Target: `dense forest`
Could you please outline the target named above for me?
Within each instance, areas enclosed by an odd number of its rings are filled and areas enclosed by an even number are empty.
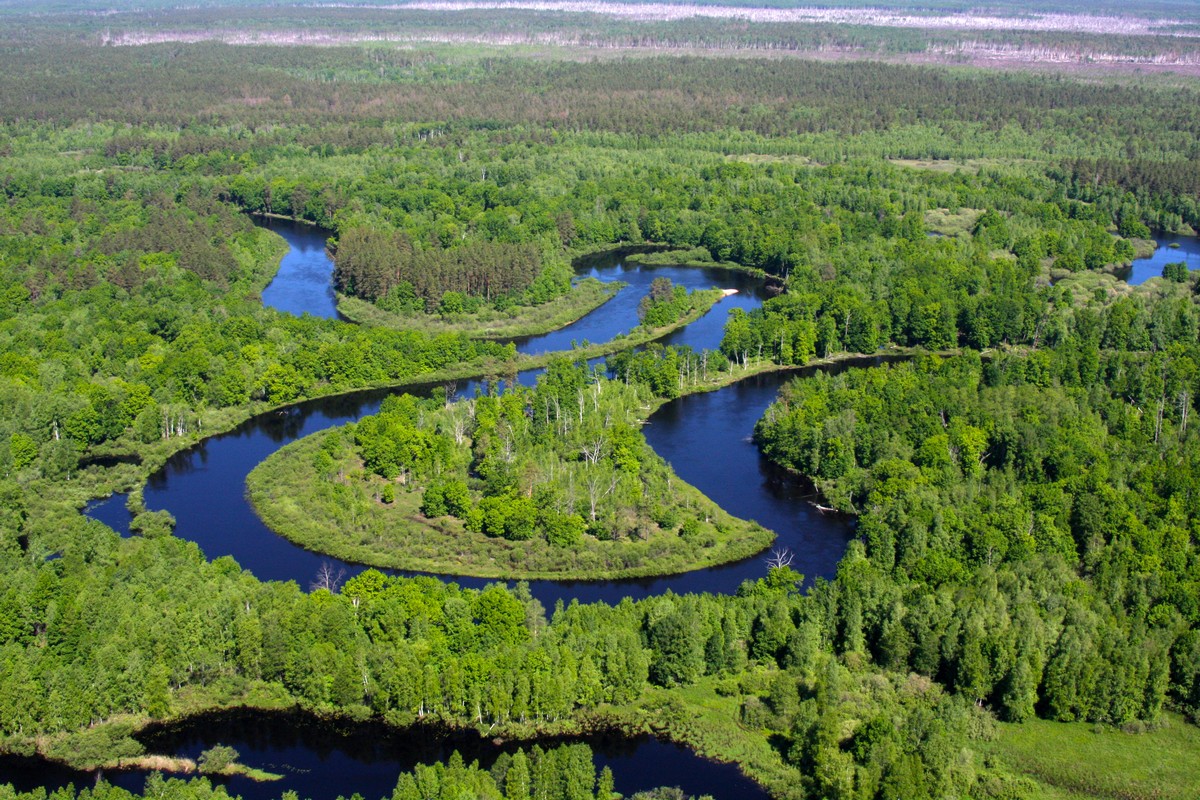
[[[1004,744],[1044,723],[1062,748],[1080,721],[1151,761],[1146,730],[1186,744],[1200,710],[1195,397],[1200,374],[1195,279],[1184,269],[1133,288],[1116,277],[1156,234],[1200,229],[1197,87],[852,62],[682,57],[580,59],[440,48],[92,44],[96,20],[21,17],[0,46],[0,680],[0,750],[91,768],[145,756],[144,725],[223,708],[301,708],[325,718],[406,726],[436,722],[521,740],[591,730],[657,734],[739,766],[778,798],[1031,798],[1100,792],[1014,758]],[[307,584],[265,581],[173,534],[171,515],[143,508],[139,490],[169,456],[258,413],[333,393],[515,372],[515,347],[458,332],[287,316],[260,302],[284,246],[250,214],[296,217],[329,230],[341,287],[391,314],[445,317],[556,300],[571,289],[571,259],[617,246],[653,243],[770,274],[781,292],[754,311],[731,313],[719,352],[655,346],[613,354],[597,372],[562,353],[535,387],[451,402],[391,396],[378,414],[283,449],[324,486],[334,529],[361,539],[366,512],[395,510],[502,547],[538,547],[551,554],[621,543],[653,562],[659,540],[704,553],[739,524],[697,492],[682,488],[636,430],[655,404],[759,372],[863,354],[936,353],[790,383],[754,432],[765,455],[812,480],[819,504],[856,516],[856,535],[833,578],[807,583],[780,552],[735,594],[677,594],[545,608],[523,584],[476,587],[368,570]],[[395,796],[611,797],[611,783],[579,748],[525,753],[487,771],[454,760],[400,777]],[[696,296],[657,282],[638,312],[654,328],[702,310]],[[79,512],[85,500],[132,489],[133,536],[123,537]],[[144,796],[223,797],[209,782],[153,779]],[[1109,796],[1136,796],[1146,787],[1103,763]],[[129,794],[102,784],[81,794],[125,799]],[[583,564],[593,579],[614,565]]]
[[[865,593],[847,635],[866,645],[878,662],[933,674],[962,691],[985,700],[1005,718],[1023,720],[1039,710],[1055,718],[1119,722],[1154,716],[1169,692],[1186,707],[1195,704],[1196,553],[1190,528],[1197,514],[1188,478],[1197,440],[1187,429],[1195,376],[1194,335],[1191,350],[1175,347],[1153,355],[1114,353],[1091,365],[1061,353],[1052,358],[998,357],[982,364],[977,356],[884,367],[789,385],[756,432],[767,454],[811,476],[834,503],[858,510],[864,561],[853,582],[879,582]],[[921,632],[960,627],[961,662],[947,663],[945,645],[921,644]],[[1092,590],[1088,597],[1072,598],[1065,585],[1083,579]],[[1025,573],[1036,575],[1040,601],[1032,602]],[[925,615],[948,613],[939,623]]]

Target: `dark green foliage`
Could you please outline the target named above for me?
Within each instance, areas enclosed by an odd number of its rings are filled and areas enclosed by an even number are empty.
[[[1186,262],[1176,262],[1163,265],[1162,276],[1165,280],[1180,283],[1186,282],[1189,278],[1189,271]]]
[[[430,310],[450,315],[472,310],[467,306],[468,298],[480,298],[487,302],[514,298],[531,289],[542,272],[541,256],[537,246],[506,243],[482,242],[464,245],[447,250],[416,251],[402,234],[389,235],[372,227],[360,226],[343,231],[338,238],[335,279],[342,291],[372,301],[383,300],[399,290],[401,298],[410,293]],[[551,295],[536,297],[542,302],[552,299]],[[558,294],[567,288],[560,282]]]
[[[1122,722],[1157,714],[1165,699],[1172,641],[1199,621],[1189,595],[1195,583],[1193,546],[1173,533],[1192,496],[1185,479],[1167,464],[1193,462],[1200,440],[1187,425],[1196,372],[1193,350],[1177,346],[1164,354],[1111,354],[1100,363],[1100,382],[1083,385],[1066,353],[997,358],[985,368],[976,356],[918,362],[807,379],[791,384],[759,424],[756,435],[768,454],[814,478],[832,500],[860,511],[861,551],[855,547],[843,562],[835,585],[842,650],[868,650],[880,665],[935,676],[969,698],[989,702],[1007,719],[1028,719],[1036,710],[1056,718]],[[1179,700],[1191,696],[1191,672],[1177,667],[1171,680]],[[1085,580],[1101,592],[1076,599],[1073,584]],[[1130,397],[1157,411],[1153,416],[1130,413]],[[1036,604],[1031,593],[1034,584],[1042,594]]]

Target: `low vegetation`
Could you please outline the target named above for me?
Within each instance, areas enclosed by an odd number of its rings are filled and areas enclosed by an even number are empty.
[[[588,371],[585,364],[553,361],[534,389],[513,388],[500,397],[482,396],[447,404],[404,396],[386,399],[379,415],[290,444],[259,465],[248,478],[249,498],[272,529],[309,549],[360,563],[411,570],[490,577],[599,579],[680,572],[746,557],[767,548],[774,534],[729,515],[677,477],[649,447],[637,429],[642,418],[657,402],[649,384],[610,381]]]

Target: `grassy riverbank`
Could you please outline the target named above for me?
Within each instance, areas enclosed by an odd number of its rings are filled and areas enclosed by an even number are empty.
[[[381,389],[401,390],[476,379],[506,378],[526,370],[542,368],[555,358],[566,355],[579,361],[610,355],[654,341],[686,326],[703,316],[724,296],[720,289],[693,291],[694,309],[673,323],[657,328],[638,327],[626,335],[620,335],[606,343],[588,344],[569,351],[557,351],[534,355],[517,354],[511,359],[486,358],[444,369],[417,374],[398,381],[371,382],[351,388],[322,386],[302,397],[283,403],[255,401],[236,408],[208,409],[202,412],[192,433],[146,443],[123,438],[88,452],[89,457],[130,457],[133,462],[105,469],[92,469],[81,472],[80,481],[53,487],[56,494],[60,488],[75,508],[81,508],[87,501],[124,491],[131,491],[131,507],[135,512],[141,509],[141,488],[149,477],[163,467],[170,457],[207,439],[230,431],[253,417],[294,407],[306,401]],[[286,251],[286,242],[272,233],[269,237]],[[272,273],[262,283],[269,283]]]
[[[543,304],[534,306],[516,306],[502,312],[490,307],[475,314],[461,314],[444,317],[431,314],[394,314],[362,299],[338,294],[338,311],[354,323],[420,331],[428,334],[457,333],[483,339],[505,339],[545,334],[569,325],[608,302],[625,284],[618,282],[606,283],[590,278],[577,283],[567,294]]]
[[[707,248],[697,247],[689,250],[669,250],[656,252],[634,253],[625,257],[625,263],[649,266],[666,266],[721,269],[744,273],[760,278],[768,277],[764,270],[745,266],[729,261],[714,261]]]
[[[569,546],[556,546],[540,538],[517,542],[467,530],[462,520],[447,516],[430,519],[421,514],[422,486],[398,490],[394,502],[386,504],[373,500],[374,482],[332,481],[318,474],[311,465],[328,437],[339,433],[326,431],[287,445],[253,470],[247,478],[248,496],[257,513],[272,530],[303,548],[348,561],[386,568],[481,578],[602,580],[676,574],[749,557],[767,547],[775,535],[758,525],[731,516],[693,487],[678,479],[661,460],[651,468],[672,485],[680,509],[700,514],[709,520],[701,532],[685,538],[642,518],[633,523],[644,532],[645,539],[602,540],[590,537]],[[338,473],[362,474],[361,462],[335,463]]]
[[[654,521],[642,515],[628,526],[644,534],[607,541],[589,537],[571,546],[556,546],[540,538],[516,542],[467,529],[462,520],[452,516],[426,517],[421,511],[425,485],[413,482],[398,486],[370,474],[353,450],[341,447],[345,428],[317,433],[285,446],[256,467],[247,478],[248,498],[265,524],[280,535],[303,548],[351,562],[385,568],[486,578],[603,580],[676,574],[748,558],[768,547],[775,533],[727,514],[697,489],[682,481],[642,440],[644,483],[669,485],[676,513],[704,518],[703,528],[681,536]],[[784,369],[765,360],[744,366],[727,363],[684,387],[684,394],[712,391],[753,376]],[[657,398],[638,410],[644,420],[667,400]],[[816,365],[871,357],[847,354],[817,362]],[[339,453],[331,466],[316,467],[330,451]],[[380,501],[385,491],[392,501]]]

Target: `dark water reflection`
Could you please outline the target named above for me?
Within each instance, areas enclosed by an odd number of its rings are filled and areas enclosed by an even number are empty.
[[[140,735],[147,752],[197,759],[202,751],[221,743],[237,750],[242,764],[284,776],[278,781],[256,782],[241,776],[211,778],[233,795],[250,800],[271,800],[290,790],[309,800],[331,800],[357,793],[368,800],[390,797],[400,773],[411,770],[418,764],[445,761],[457,750],[468,764],[475,761],[488,770],[502,753],[512,753],[522,746],[527,752],[534,744],[491,740],[469,731],[455,731],[434,726],[395,730],[378,723],[347,723],[324,720],[301,713],[275,713],[244,710],[200,716],[179,724]],[[690,795],[710,794],[718,800],[765,800],[767,793],[740,773],[735,765],[707,761],[685,748],[645,736],[593,735],[581,738],[540,740],[543,749],[567,742],[585,742],[594,750],[597,773],[607,765],[613,770],[616,790],[626,795],[660,786],[678,786]],[[51,790],[73,783],[77,788],[93,784],[102,774],[66,769],[34,759],[0,758],[0,782],[11,782],[21,792],[43,787]],[[134,792],[141,792],[149,773],[143,770],[109,771],[102,773],[103,780]]]
[[[755,423],[789,375],[775,374],[752,378],[718,391],[672,401],[651,417],[644,431],[651,446],[673,465],[677,472],[733,515],[754,519],[779,534],[779,543],[796,553],[796,568],[809,577],[832,576],[852,530],[844,519],[820,514],[809,504],[806,484],[764,461],[750,438]],[[340,561],[308,552],[273,533],[260,521],[245,498],[245,475],[288,441],[376,412],[387,389],[307,402],[281,413],[266,414],[171,458],[164,469],[151,477],[144,492],[147,508],[169,510],[176,519],[176,536],[198,542],[209,558],[229,554],[262,580],[294,580],[305,588],[323,564]],[[596,582],[574,581],[530,581],[531,591],[549,608],[558,600],[619,602],[625,595],[638,598],[666,592],[733,592],[742,581],[759,577],[766,571],[760,558],[668,577]],[[461,585],[479,587],[492,581],[482,579],[452,578]],[[434,386],[412,388],[413,393],[427,394]],[[359,569],[352,564],[341,564],[351,574]],[[474,383],[460,387],[473,392]]]
[[[128,493],[118,493],[106,498],[91,501],[84,507],[84,514],[89,517],[105,524],[123,537],[131,536],[130,524],[133,516],[126,507]]]

